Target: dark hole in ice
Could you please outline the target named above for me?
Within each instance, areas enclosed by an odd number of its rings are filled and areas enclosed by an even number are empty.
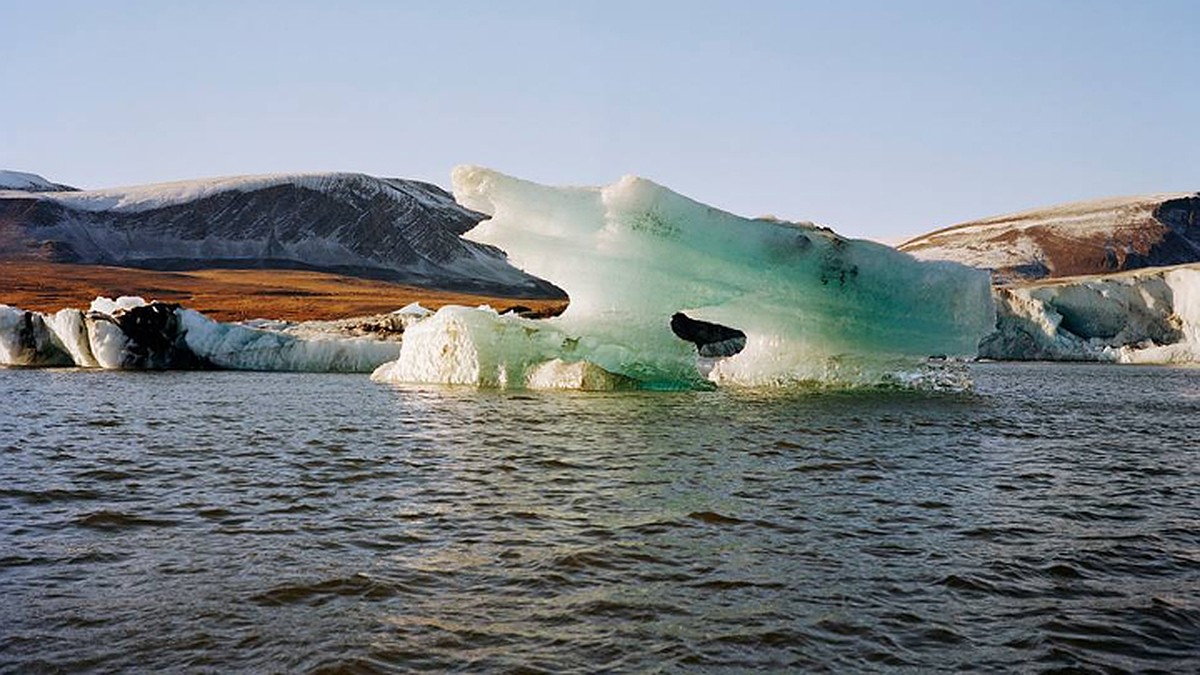
[[[673,333],[682,339],[692,342],[697,345],[700,356],[707,357],[723,357],[732,356],[743,350],[746,344],[746,335],[743,331],[714,323],[692,319],[681,312],[677,312],[671,317],[670,326]]]

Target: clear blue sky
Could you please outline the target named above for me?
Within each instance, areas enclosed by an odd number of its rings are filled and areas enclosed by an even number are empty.
[[[555,184],[602,184],[632,172],[736,213],[818,220],[848,235],[895,238],[973,218],[1074,199],[1158,191],[1200,190],[1200,2],[1065,1],[755,2],[496,1],[490,2],[118,1],[0,0],[0,168],[34,171],[59,182],[98,187],[242,173],[342,170],[424,179],[446,185],[452,165],[470,162]]]

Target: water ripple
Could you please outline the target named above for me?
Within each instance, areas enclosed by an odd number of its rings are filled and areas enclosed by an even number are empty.
[[[365,673],[427,671],[577,672],[1192,671],[1200,661],[1200,370],[1029,365],[976,366],[976,395],[863,392],[521,393],[379,386],[360,377],[242,373],[98,373],[71,371],[0,371],[0,398],[15,402],[0,420],[0,672],[148,671]]]

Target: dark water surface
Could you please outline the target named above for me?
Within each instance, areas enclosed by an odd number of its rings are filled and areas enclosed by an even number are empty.
[[[427,670],[556,672],[649,671],[1124,670],[1200,670],[1200,370],[1056,365],[979,365],[976,394],[716,392],[649,394],[516,393],[390,387],[356,376],[225,373],[142,373],[0,370],[0,671],[16,673],[69,671],[356,672]]]

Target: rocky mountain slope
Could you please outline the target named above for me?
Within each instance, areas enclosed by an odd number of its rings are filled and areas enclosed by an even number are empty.
[[[422,182],[349,173],[289,174],[219,178],[112,189],[74,191],[31,174],[4,172],[0,186],[0,259],[111,265],[162,270],[225,267],[308,269],[437,288],[516,297],[548,297],[562,294],[553,286],[511,267],[500,250],[459,238],[484,216],[460,207],[445,190]]]
[[[1088,201],[1038,209],[961,224],[918,237],[902,244],[899,249],[922,259],[953,261],[992,270],[995,282],[1006,283],[1083,275],[1096,275],[1143,268],[1200,262],[1200,193],[1170,193]]]

